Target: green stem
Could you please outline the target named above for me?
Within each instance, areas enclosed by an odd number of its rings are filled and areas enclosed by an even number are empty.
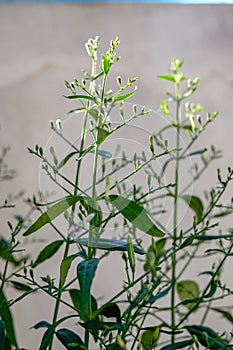
[[[79,179],[82,160],[82,154],[84,149],[84,145],[86,137],[87,122],[88,116],[88,112],[90,105],[90,101],[88,101],[87,106],[85,113],[84,122],[82,131],[82,135],[80,147],[80,157],[78,161],[75,180],[74,192],[74,196],[77,195],[79,186]],[[53,320],[53,324],[55,324],[57,320],[60,304],[62,293],[62,289],[58,294],[55,306]],[[64,253],[63,258],[64,260],[68,255],[69,251],[70,241],[71,240],[67,239]],[[96,71],[96,61],[92,60],[92,76],[94,76]],[[76,205],[75,203],[72,207],[71,212],[72,222],[74,219]],[[90,93],[92,93],[95,82],[91,81],[90,86]],[[50,343],[49,350],[52,350],[53,338],[52,338]]]
[[[12,242],[11,240],[10,247],[10,248],[8,252],[7,257],[4,268],[3,274],[1,278],[2,281],[0,289],[0,295],[2,294],[3,290],[6,280],[6,276],[9,263],[9,260],[11,252],[12,246],[11,248]],[[0,306],[1,308],[1,304]]]
[[[84,122],[82,132],[82,136],[81,140],[79,154],[80,152],[80,157],[79,157],[77,166],[75,182],[74,195],[77,195],[78,189],[80,172],[82,160],[82,156],[84,149],[84,145],[86,137],[87,121],[88,119],[89,109],[91,102],[92,101],[88,101],[87,106],[85,113]],[[93,77],[96,73],[96,62],[94,59],[92,62],[92,75]],[[91,81],[89,90],[91,94],[92,93],[95,83],[94,81]],[[72,208],[72,218],[74,218],[75,209],[76,207],[76,203],[75,203]]]
[[[63,290],[59,290],[56,301],[55,306],[53,318],[52,322],[54,325],[57,321],[58,314],[61,301],[62,291]],[[63,257],[63,259],[67,257],[69,249],[69,240],[67,240]],[[53,337],[52,336],[49,348],[49,350],[52,350],[53,341]]]
[[[177,98],[176,120],[177,124],[176,139],[176,153],[175,176],[175,184],[174,205],[173,228],[173,247],[176,247],[176,244],[178,236],[178,231],[177,227],[178,223],[178,208],[179,186],[179,161],[180,153],[179,148],[180,150],[180,118],[181,120],[180,113],[180,108],[179,91],[178,86],[176,86]],[[172,345],[175,341],[175,332],[174,332],[176,325],[176,313],[175,304],[176,282],[176,278],[177,278],[176,274],[177,256],[175,248],[172,257],[172,272],[171,281],[172,285],[171,296],[171,326],[172,330],[171,341]]]
[[[230,245],[230,246],[223,259],[222,259],[214,273],[213,273],[211,278],[209,282],[203,291],[201,296],[198,298],[197,302],[194,307],[190,309],[180,321],[177,325],[176,328],[178,329],[180,325],[184,324],[183,323],[190,315],[202,302],[204,297],[209,289],[215,278],[218,275],[222,268],[226,260],[231,254],[233,247],[233,241]]]
[[[89,331],[87,328],[85,331],[85,345],[86,349],[88,349],[89,343]]]
[[[208,303],[208,304],[205,310],[204,314],[200,323],[200,325],[203,325],[206,319],[206,317],[207,317],[209,312],[211,308],[212,301],[211,299]]]

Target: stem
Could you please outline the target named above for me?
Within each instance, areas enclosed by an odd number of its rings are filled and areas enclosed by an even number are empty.
[[[198,298],[197,302],[194,307],[190,309],[187,313],[180,321],[177,325],[176,328],[178,329],[181,324],[185,321],[194,310],[195,309],[201,304],[205,295],[206,294],[215,278],[221,270],[226,260],[231,254],[231,252],[233,248],[233,241],[230,245],[230,246],[224,257],[219,264],[217,268],[213,274],[212,277],[207,285],[203,291],[201,296]]]
[[[88,349],[89,343],[89,331],[87,328],[85,331],[85,345],[86,349]]]
[[[57,321],[58,314],[61,300],[62,292],[62,290],[59,290],[59,292],[57,296],[54,312],[52,323],[55,324]],[[63,260],[66,256],[67,258],[69,247],[69,240],[67,240],[63,257]],[[52,350],[53,341],[53,337],[52,336],[49,348],[49,350]]]
[[[95,148],[95,150],[93,168],[93,172],[92,191],[92,207],[95,211],[96,210],[97,204],[96,197],[97,199],[96,190],[96,180],[97,174],[98,156],[98,146],[96,143]],[[90,228],[88,240],[89,244],[88,245],[88,259],[90,259],[92,255],[92,243],[93,233],[95,236],[95,227],[91,225],[90,224]]]
[[[180,150],[179,152],[180,144],[180,121],[181,117],[180,115],[181,111],[180,109],[179,88],[177,84],[176,87],[177,102],[176,115],[177,130],[176,135],[176,153],[175,176],[175,184],[174,205],[173,228],[173,247],[176,247],[176,242],[178,237],[177,233],[178,233],[177,227],[178,223],[178,208],[179,186],[179,162]],[[172,255],[172,277],[171,284],[172,282],[171,299],[171,326],[172,330],[171,341],[172,345],[175,341],[175,335],[174,331],[176,326],[176,316],[175,303],[176,283],[177,278],[176,273],[176,269],[177,259],[176,248]]]
[[[10,245],[10,250],[8,252],[6,262],[4,267],[4,271],[2,276],[1,279],[2,281],[0,289],[0,297],[3,291],[4,285],[6,280],[6,276],[9,263],[9,260],[11,252],[12,246],[11,248],[12,243],[12,239]],[[2,306],[1,304],[0,307]]]
[[[80,151],[79,149],[80,156],[78,160],[77,168],[76,173],[75,184],[74,195],[77,195],[79,182],[79,178],[82,160],[82,154],[84,149],[84,145],[86,137],[87,121],[89,112],[89,108],[91,103],[91,101],[88,101],[87,106],[85,113],[84,122],[82,132],[82,136],[80,146]],[[94,59],[92,62],[92,75],[93,77],[96,73],[96,62]],[[89,90],[91,94],[92,93],[95,83],[94,81],[91,81]],[[76,203],[75,203],[72,208],[72,218],[74,218],[74,214],[76,206]]]
[[[82,154],[84,149],[84,145],[86,137],[86,132],[89,107],[90,107],[90,101],[88,101],[87,106],[85,113],[84,122],[82,131],[82,135],[80,147],[80,157],[78,161],[75,180],[74,195],[75,196],[77,195],[78,191],[79,182],[79,178],[82,160]],[[60,291],[59,291],[55,306],[53,320],[53,324],[55,324],[57,320],[60,304],[60,302],[62,294],[62,290]],[[64,253],[63,258],[64,259],[68,256],[70,243],[70,239],[67,239]],[[96,61],[92,59],[92,76],[94,76],[96,71]],[[76,204],[76,203],[72,206],[71,213],[72,220],[73,222],[75,212]],[[91,81],[89,90],[91,94],[92,93],[95,82]],[[50,350],[52,350],[53,338],[52,336],[50,344],[49,349]]]
[[[209,301],[203,316],[201,321],[200,324],[201,325],[203,325],[210,310],[212,302],[212,300]]]

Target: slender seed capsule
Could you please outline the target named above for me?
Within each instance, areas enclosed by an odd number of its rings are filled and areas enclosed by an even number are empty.
[[[128,235],[127,244],[128,256],[131,269],[134,274],[135,271],[135,258],[133,245],[130,237]]]

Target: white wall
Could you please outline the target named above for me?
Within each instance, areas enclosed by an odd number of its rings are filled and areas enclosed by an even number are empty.
[[[81,69],[89,67],[84,45],[89,37],[100,36],[103,52],[108,46],[108,42],[118,36],[121,42],[118,52],[122,58],[115,69],[116,75],[120,74],[125,78],[139,76],[139,93],[133,97],[132,102],[157,109],[165,85],[156,79],[156,75],[166,73],[172,56],[185,58],[184,72],[191,77],[200,76],[201,81],[197,99],[206,107],[206,111],[219,111],[220,116],[210,128],[208,136],[203,138],[202,147],[214,143],[224,151],[225,159],[219,161],[218,166],[232,165],[233,95],[233,6],[199,5],[115,4],[6,4],[0,3],[0,12],[0,145],[11,145],[10,165],[18,170],[18,178],[7,188],[1,188],[2,194],[24,188],[29,195],[31,191],[36,192],[39,187],[39,163],[25,151],[27,146],[33,147],[37,143],[45,145],[50,135],[49,120],[59,118],[64,119],[71,104],[61,96],[66,93],[63,83],[65,79],[72,80],[74,76],[80,76]],[[36,315],[31,306],[23,302],[20,306],[16,307],[16,321],[22,346],[31,350],[36,350],[41,333],[22,328],[24,322],[28,327],[46,315],[48,305],[40,306]],[[208,185],[210,177],[216,173],[208,173],[205,179],[207,183],[201,184],[203,189]],[[106,288],[111,292],[111,281]]]

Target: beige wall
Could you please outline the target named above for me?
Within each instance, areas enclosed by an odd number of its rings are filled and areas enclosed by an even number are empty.
[[[44,145],[50,136],[49,119],[64,118],[70,107],[70,103],[61,96],[66,93],[63,83],[65,79],[69,80],[78,75],[83,68],[88,68],[84,44],[89,37],[100,36],[102,50],[106,49],[109,41],[119,35],[121,43],[118,51],[122,59],[115,69],[116,75],[120,74],[125,78],[139,76],[139,93],[133,97],[133,102],[157,109],[165,84],[156,80],[156,75],[166,73],[172,56],[185,57],[185,72],[189,77],[201,76],[200,90],[197,95],[198,100],[205,106],[207,111],[219,110],[220,116],[210,128],[208,137],[202,138],[202,147],[214,143],[224,151],[225,158],[217,164],[223,166],[232,164],[233,96],[233,6],[208,6],[141,4],[30,4],[0,4],[0,11],[0,145],[11,145],[10,164],[18,170],[18,177],[9,188],[1,188],[2,194],[24,188],[28,192],[36,192],[39,187],[39,163],[25,151],[27,146],[33,147],[36,143]],[[35,345],[42,333],[23,329],[23,322],[28,327],[42,318],[46,318],[47,304],[38,308],[37,315],[30,306],[24,302],[15,308],[19,336],[23,347],[33,350],[39,348]],[[111,294],[112,288],[110,280],[111,274],[108,270],[106,289],[101,290],[102,284],[96,287],[101,294]],[[206,183],[202,185],[204,189],[213,173],[209,172],[205,177]],[[47,320],[52,316],[49,312]]]

